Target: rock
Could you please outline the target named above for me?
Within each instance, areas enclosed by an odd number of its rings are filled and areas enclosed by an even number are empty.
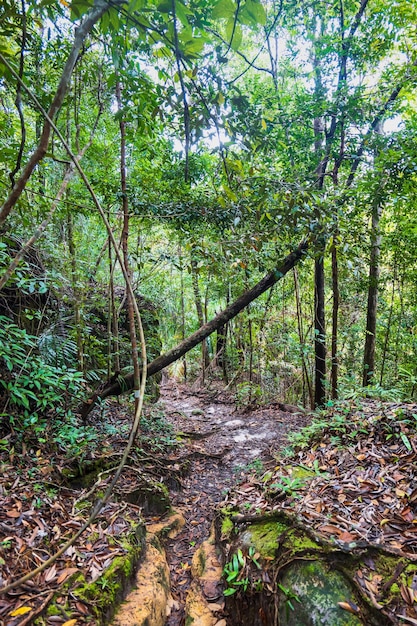
[[[176,604],[170,593],[170,574],[164,551],[160,542],[164,537],[174,537],[186,522],[180,512],[173,512],[163,520],[147,527],[146,550],[144,559],[136,575],[135,586],[120,607],[112,626],[163,626],[172,608],[176,608]]]
[[[218,600],[222,595],[222,568],[217,553],[214,535],[214,529],[212,529],[209,539],[205,541],[193,555],[191,570],[193,580],[190,588],[187,593],[186,602],[186,624],[191,626],[214,626],[219,622],[219,618],[213,614],[222,610],[222,604],[214,604],[209,601]]]
[[[334,570],[330,570],[325,564],[318,560],[316,561],[294,562],[285,573],[281,581],[281,590],[279,594],[279,626],[359,626],[365,624],[358,616],[340,607],[338,603],[344,603],[355,606],[355,599],[350,586],[346,581],[342,574]],[[282,589],[287,590],[286,594]],[[293,606],[292,610],[289,603]]]
[[[187,593],[185,610],[186,614],[186,622],[187,626],[214,626],[218,620],[213,614],[209,607],[207,602],[202,595],[198,581],[194,580],[191,585]]]
[[[135,587],[122,604],[113,622],[113,626],[163,626],[166,620],[168,603],[171,599],[170,588],[170,575],[164,552],[154,534],[147,538],[146,556],[136,576]]]

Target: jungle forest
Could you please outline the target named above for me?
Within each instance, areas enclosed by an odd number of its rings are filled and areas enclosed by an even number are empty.
[[[0,624],[6,626],[102,625],[131,626],[375,626],[417,624],[417,4],[410,0],[1,0],[0,19]]]

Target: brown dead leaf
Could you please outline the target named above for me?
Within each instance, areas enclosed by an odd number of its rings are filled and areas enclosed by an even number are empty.
[[[414,593],[414,592],[411,588],[407,587],[403,584],[402,584],[400,588],[400,592],[403,599],[405,603],[409,605],[413,605],[413,604],[416,599]]]
[[[65,568],[65,569],[61,571],[59,575],[57,580],[58,584],[62,584],[68,577],[75,573],[79,571],[78,568]]]
[[[83,615],[87,615],[89,614],[89,610],[87,606],[86,605],[79,601],[78,600],[75,604],[76,608],[79,613]]]
[[[348,601],[344,602],[338,602],[338,606],[344,610],[356,615],[360,612],[359,607],[352,602]]]
[[[339,528],[333,525],[328,524],[324,524],[319,527],[319,530],[326,533],[340,535],[343,531]]]
[[[53,565],[53,566],[46,570],[45,573],[45,582],[49,582],[53,580],[56,576],[57,572],[56,567],[56,565]]]

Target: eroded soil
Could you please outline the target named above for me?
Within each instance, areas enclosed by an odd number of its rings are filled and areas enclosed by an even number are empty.
[[[170,492],[173,506],[182,510],[186,520],[186,525],[178,536],[166,544],[167,556],[171,572],[172,593],[176,603],[167,621],[167,626],[179,626],[184,624],[184,609],[185,597],[191,581],[191,560],[196,549],[208,537],[216,506],[221,502],[227,503],[229,489],[241,482],[241,489],[245,490],[244,476],[249,472],[262,472],[268,467],[274,467],[278,453],[286,443],[286,434],[302,427],[308,419],[301,413],[286,412],[272,406],[249,410],[237,409],[230,396],[217,390],[196,390],[183,384],[171,382],[163,387],[161,400],[167,419],[184,438],[184,444],[176,455],[178,465],[188,458],[190,463],[188,472],[181,480],[181,488]],[[211,585],[203,590],[208,601],[218,603],[222,596],[221,589]],[[251,506],[254,514],[263,504],[254,502]],[[216,614],[220,623],[224,615],[219,610]]]

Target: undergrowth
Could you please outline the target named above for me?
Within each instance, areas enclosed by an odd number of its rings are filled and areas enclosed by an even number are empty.
[[[292,456],[296,451],[314,446],[327,437],[333,445],[342,447],[354,444],[358,439],[366,439],[371,437],[377,442],[389,443],[399,439],[410,452],[412,448],[408,435],[415,432],[417,428],[417,412],[405,407],[393,407],[383,402],[377,402],[367,399],[355,399],[336,401],[325,409],[316,411],[310,424],[299,431],[288,435],[289,446],[284,451],[286,456]],[[372,402],[372,411],[369,410]]]

